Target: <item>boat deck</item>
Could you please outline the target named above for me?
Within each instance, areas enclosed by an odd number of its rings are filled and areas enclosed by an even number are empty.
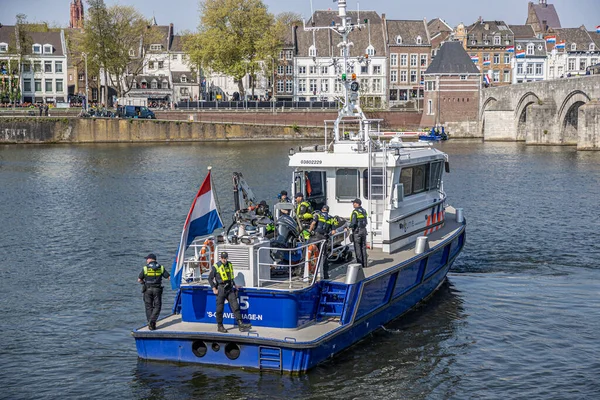
[[[332,318],[322,321],[316,321],[298,328],[289,329],[257,326],[252,328],[249,332],[239,332],[237,327],[225,326],[230,332],[222,335],[216,331],[217,325],[213,323],[183,322],[180,315],[172,315],[157,322],[157,330],[149,331],[147,325],[135,331],[143,336],[178,335],[209,335],[213,337],[228,338],[238,340],[242,339],[253,340],[263,339],[280,341],[292,344],[297,343],[310,343],[337,329],[343,329],[339,322],[339,318]],[[365,279],[372,277],[398,264],[409,260],[415,256],[414,245],[391,254],[385,253],[379,249],[368,249],[368,267],[364,269]],[[434,247],[453,235],[461,228],[462,224],[456,222],[454,208],[448,207],[446,211],[446,218],[445,225],[438,230],[428,235],[430,248]],[[348,263],[336,265],[331,265],[330,274],[331,280],[341,283],[345,282],[347,267]],[[279,283],[272,283],[261,288],[267,289],[290,290],[288,279]],[[296,278],[292,290],[307,287],[310,283],[302,282],[302,278]],[[204,286],[203,282],[198,282],[198,286]]]

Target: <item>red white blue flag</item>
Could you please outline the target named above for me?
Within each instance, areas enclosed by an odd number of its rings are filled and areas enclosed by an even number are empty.
[[[507,46],[506,49],[507,52],[514,53],[514,46]]]
[[[596,33],[600,33],[600,25],[596,27]]]
[[[172,278],[171,282],[173,290],[179,288],[182,281],[182,275],[184,264],[184,254],[186,250],[196,237],[208,235],[217,229],[223,227],[221,219],[217,209],[211,186],[211,172],[209,171],[192,203],[183,228],[180,244],[172,266]]]
[[[547,43],[556,43],[556,36],[548,36],[545,38]]]
[[[555,46],[556,49],[565,49],[565,41],[561,41],[563,42],[557,42]]]
[[[526,53],[525,50],[520,50],[522,51],[517,51],[516,54],[516,58],[525,58]]]

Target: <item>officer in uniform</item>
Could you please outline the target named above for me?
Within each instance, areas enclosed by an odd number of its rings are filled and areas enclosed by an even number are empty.
[[[222,252],[219,261],[213,265],[209,274],[208,281],[212,288],[213,292],[216,296],[216,318],[218,326],[218,332],[227,333],[227,329],[224,328],[223,323],[224,302],[227,298],[231,309],[237,321],[239,330],[241,331],[250,329],[252,325],[243,323],[236,292],[237,290],[234,280],[234,273],[232,264],[228,260],[228,252]]]
[[[329,206],[323,205],[321,211],[316,211],[313,215],[313,220],[310,226],[310,234],[318,240],[326,239],[321,248],[323,260],[323,275],[324,279],[329,279],[329,272],[328,274],[329,266],[328,257],[330,252],[329,245],[329,240],[330,236],[334,230],[333,226],[334,220],[329,214]]]
[[[295,196],[296,204],[296,217],[300,223],[299,230],[307,230],[312,222],[313,218],[313,210],[312,206],[309,202],[304,200],[304,196],[301,192],[297,192]]]
[[[275,228],[274,219],[272,214],[266,201],[262,200],[258,205],[255,212],[257,216],[269,218],[268,219],[272,221],[270,222],[266,225],[266,231],[267,235],[271,235],[271,237],[275,230]]]
[[[166,271],[164,267],[156,262],[156,255],[151,253],[146,256],[146,261],[147,263],[143,268],[138,277],[138,281],[144,285],[142,290],[145,306],[146,315],[148,322],[148,326],[149,330],[156,330],[156,322],[160,313],[162,305],[162,294],[163,290],[162,283],[162,278],[169,279],[170,274]]]
[[[358,198],[353,201],[354,209],[351,214],[349,226],[352,230],[352,236],[357,262],[362,264],[363,268],[367,267],[367,253],[366,244],[367,228],[366,230],[367,222],[367,212],[361,207],[362,201]]]

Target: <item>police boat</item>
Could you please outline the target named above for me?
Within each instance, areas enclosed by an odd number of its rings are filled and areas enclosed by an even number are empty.
[[[365,62],[363,58],[350,58],[348,35],[362,24],[346,14],[346,1],[338,0],[338,21],[328,27],[305,26],[306,30],[330,29],[341,36],[344,97],[336,121],[325,121],[325,137],[321,144],[289,149],[292,193],[300,192],[316,211],[325,203],[330,207],[329,213],[348,219],[353,210],[352,200],[358,198],[367,212],[368,256],[366,267],[356,263],[348,231],[342,226],[325,238],[304,237],[293,203],[278,203],[272,219],[257,215],[252,193],[240,174],[234,174],[235,221],[221,232],[222,224],[211,194],[210,172],[201,188],[186,220],[172,278],[177,294],[172,313],[158,321],[156,331],[143,326],[133,331],[139,358],[145,359],[294,373],[303,373],[351,346],[391,321],[397,319],[433,294],[444,281],[450,268],[464,247],[466,223],[462,210],[448,204],[443,182],[444,173],[449,173],[448,156],[428,143],[404,142],[400,138],[383,135],[379,128],[381,121],[367,118],[360,108],[360,83],[346,78],[349,64]],[[243,322],[252,324],[249,330],[236,330],[234,314],[225,306],[224,323],[229,333],[217,333],[215,296],[207,280],[207,270],[222,251],[226,251],[233,266]],[[329,279],[324,279],[323,268],[326,257],[329,262]],[[275,230],[267,231],[268,224],[273,224]]]

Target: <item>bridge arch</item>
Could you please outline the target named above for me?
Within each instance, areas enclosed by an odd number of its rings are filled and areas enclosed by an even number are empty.
[[[515,108],[516,134],[516,140],[526,140],[526,133],[527,111],[528,107],[536,103],[540,103],[540,98],[534,92],[528,92],[522,95]]]
[[[488,109],[492,105],[498,101],[495,97],[488,97],[483,103],[481,107],[479,115],[480,127],[480,134],[485,137],[485,116],[484,118],[485,110]]]
[[[558,117],[557,122],[559,125],[563,143],[568,144],[576,144],[578,135],[577,131],[578,127],[578,117],[579,107],[589,102],[591,99],[584,91],[576,90],[568,94],[558,110]]]

